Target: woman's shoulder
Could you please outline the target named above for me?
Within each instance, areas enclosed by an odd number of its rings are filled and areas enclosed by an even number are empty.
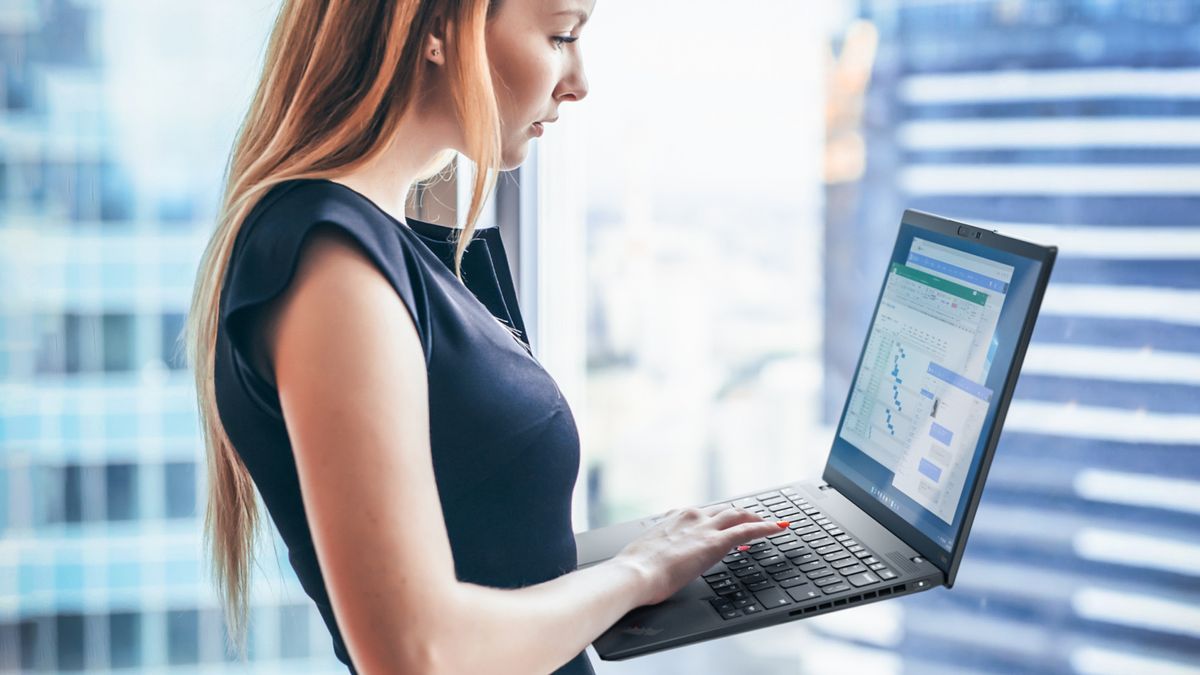
[[[426,286],[431,264],[427,252],[423,254],[403,232],[405,227],[365,198],[349,189],[329,181],[305,180],[280,183],[269,190],[247,216],[235,242],[228,269],[221,314],[228,327],[238,333],[237,325],[255,314],[253,310],[281,294],[295,276],[305,243],[311,233],[323,227],[349,236],[390,283],[421,326],[425,312],[421,300],[427,295],[419,290]]]

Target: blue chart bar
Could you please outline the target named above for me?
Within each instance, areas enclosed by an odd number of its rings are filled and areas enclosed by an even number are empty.
[[[933,422],[931,427],[930,434],[931,437],[945,445],[950,446],[953,437],[953,433],[948,429],[934,422]]]
[[[928,461],[927,459],[921,458],[919,465],[919,471],[926,476],[935,482],[939,481],[942,469]]]

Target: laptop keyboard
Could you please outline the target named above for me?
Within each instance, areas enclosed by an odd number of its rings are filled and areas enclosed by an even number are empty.
[[[788,531],[750,542],[745,550],[735,550],[702,575],[716,595],[709,600],[716,611],[727,620],[876,584],[896,578],[895,573],[791,487],[731,502],[765,518],[789,521]]]

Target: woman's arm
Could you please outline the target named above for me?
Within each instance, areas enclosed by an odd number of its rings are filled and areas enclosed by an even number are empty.
[[[274,374],[297,465],[305,508],[319,561],[339,625],[355,665],[362,673],[544,673],[560,667],[633,607],[655,600],[693,579],[735,543],[768,533],[762,521],[745,512],[710,520],[695,510],[679,513],[674,531],[659,534],[660,546],[644,543],[631,554],[527,588],[507,591],[458,582],[438,496],[429,442],[427,377],[422,348],[412,318],[388,282],[351,238],[331,228],[315,230],[306,243],[293,284],[263,315],[261,341]]]

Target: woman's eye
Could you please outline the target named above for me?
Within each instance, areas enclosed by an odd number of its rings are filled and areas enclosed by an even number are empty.
[[[577,40],[579,38],[576,36],[552,36],[552,41],[555,43],[556,47],[561,47],[561,45],[567,43],[571,43]]]

